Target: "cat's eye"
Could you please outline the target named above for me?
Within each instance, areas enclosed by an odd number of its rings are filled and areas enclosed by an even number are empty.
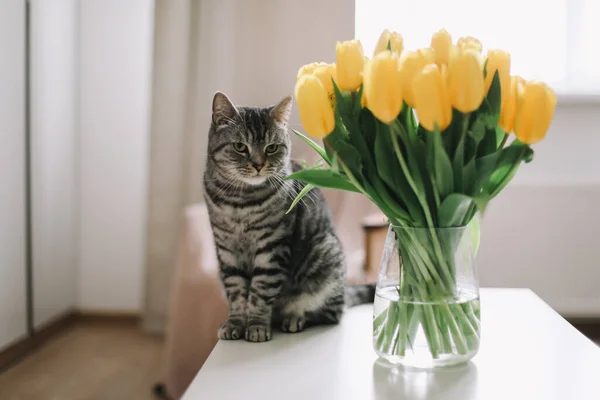
[[[237,143],[233,143],[233,146],[234,150],[240,153],[243,153],[247,151],[247,147],[244,143],[238,142]]]
[[[278,149],[278,145],[276,144],[271,144],[267,146],[266,145],[265,151],[267,154],[271,154],[275,153]]]

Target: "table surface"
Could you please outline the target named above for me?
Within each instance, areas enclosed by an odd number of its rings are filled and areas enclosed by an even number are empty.
[[[600,400],[600,348],[581,334],[529,289],[481,289],[482,334],[479,353],[467,364],[433,371],[394,367],[378,360],[372,348],[372,305],[359,306],[348,310],[339,325],[331,327],[315,327],[298,334],[274,333],[273,341],[258,344],[241,341],[220,341],[184,395],[183,400],[209,399],[220,400],[238,399],[277,400],[398,399],[490,400],[535,399],[552,400],[557,399]]]

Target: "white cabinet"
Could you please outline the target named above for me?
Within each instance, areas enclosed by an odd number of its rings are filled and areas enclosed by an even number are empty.
[[[27,333],[26,265],[25,174],[25,55],[25,0],[1,0],[0,5],[0,350]]]
[[[0,350],[40,328],[75,307],[77,298],[77,260],[78,170],[77,165],[78,91],[78,0],[31,0],[29,10],[29,47],[30,71],[26,77],[26,0],[0,0]],[[31,211],[31,230],[27,233],[27,203]],[[29,124],[30,144],[27,148],[26,120]],[[31,256],[30,274],[27,273],[28,250]],[[29,109],[24,101],[29,87]],[[30,172],[29,187],[26,174],[28,168]],[[30,201],[26,195],[28,188],[31,194]]]
[[[32,217],[33,287],[33,315],[34,325],[37,329],[75,307],[77,292],[77,268],[76,264],[77,248],[77,213],[78,209],[77,192],[78,169],[76,163],[77,156],[78,100],[77,90],[78,80],[78,21],[78,0],[32,0],[30,13],[31,37],[30,55],[31,59],[31,119]]]

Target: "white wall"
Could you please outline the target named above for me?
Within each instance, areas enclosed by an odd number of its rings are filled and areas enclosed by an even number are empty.
[[[152,23],[152,0],[87,0],[82,2],[81,39],[81,240],[79,290],[79,305],[85,309],[138,310],[142,299],[145,243],[148,140],[148,117]],[[481,252],[477,259],[482,286],[529,286],[552,305],[567,312],[600,314],[600,293],[594,288],[600,279],[596,261],[600,255],[590,239],[597,236],[595,198],[600,199],[600,157],[596,156],[600,138],[590,127],[599,126],[600,105],[564,105],[561,98],[553,125],[547,139],[535,147],[535,161],[523,167],[511,185],[492,204],[483,221]],[[268,104],[291,92],[297,68],[306,62],[334,60],[335,41],[353,37],[354,19],[352,1],[340,0],[321,4],[320,15],[336,15],[317,29],[299,36],[293,27],[315,18],[307,3],[277,1],[266,7],[254,0],[217,6],[211,2],[201,2],[198,47],[198,59],[192,63],[197,72],[198,97],[191,102],[200,111],[186,116],[195,132],[205,132],[210,116],[210,101],[215,90],[225,90],[236,103]],[[163,255],[157,268],[172,268],[170,244],[162,242],[156,251]],[[157,283],[148,285],[155,291],[161,287],[168,291],[169,274],[162,271]],[[284,59],[271,60],[273,48],[287,48]],[[165,311],[164,295],[152,307],[158,314]],[[204,151],[204,137],[200,134],[192,140]],[[187,95],[172,88],[168,93],[178,99]],[[198,159],[194,171],[201,171],[203,159]],[[173,149],[173,154],[184,154],[186,149]],[[228,29],[214,29],[215,21]],[[157,226],[168,223],[157,219]],[[293,123],[299,123],[294,111]],[[170,187],[167,183],[156,190]]]
[[[77,269],[78,191],[78,124],[79,118],[78,85],[78,0],[34,0],[31,4],[31,102],[32,215],[34,324],[36,328],[77,305]]]
[[[514,180],[490,205],[482,220],[481,250],[476,260],[480,274],[480,281],[483,286],[529,287],[560,312],[575,316],[600,316],[600,247],[597,242],[600,235],[600,158],[598,154],[600,138],[595,129],[600,123],[600,104],[569,104],[565,98],[559,100],[554,121],[545,140],[534,147],[536,152],[533,163],[523,165]]]
[[[25,29],[25,11],[24,2],[18,0],[0,1],[0,221],[0,349],[27,333],[26,313],[25,246],[25,105],[24,101],[25,77],[25,42],[23,33]]]
[[[149,112],[153,14],[153,0],[87,0],[81,2],[80,41],[81,51],[80,81],[81,89],[81,200],[79,303],[81,309],[139,311],[143,297],[145,243],[146,235],[147,172],[149,139]]]

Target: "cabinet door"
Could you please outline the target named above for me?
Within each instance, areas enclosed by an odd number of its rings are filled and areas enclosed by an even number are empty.
[[[75,234],[77,206],[76,197],[76,132],[78,120],[76,87],[77,81],[77,0],[33,0],[31,4],[31,43],[30,50],[31,64],[30,85],[31,101],[31,134],[33,271],[34,327],[38,329],[76,306],[76,251],[77,239]]]
[[[27,328],[25,238],[25,76],[25,0],[1,0],[0,5],[0,349],[26,334]]]

